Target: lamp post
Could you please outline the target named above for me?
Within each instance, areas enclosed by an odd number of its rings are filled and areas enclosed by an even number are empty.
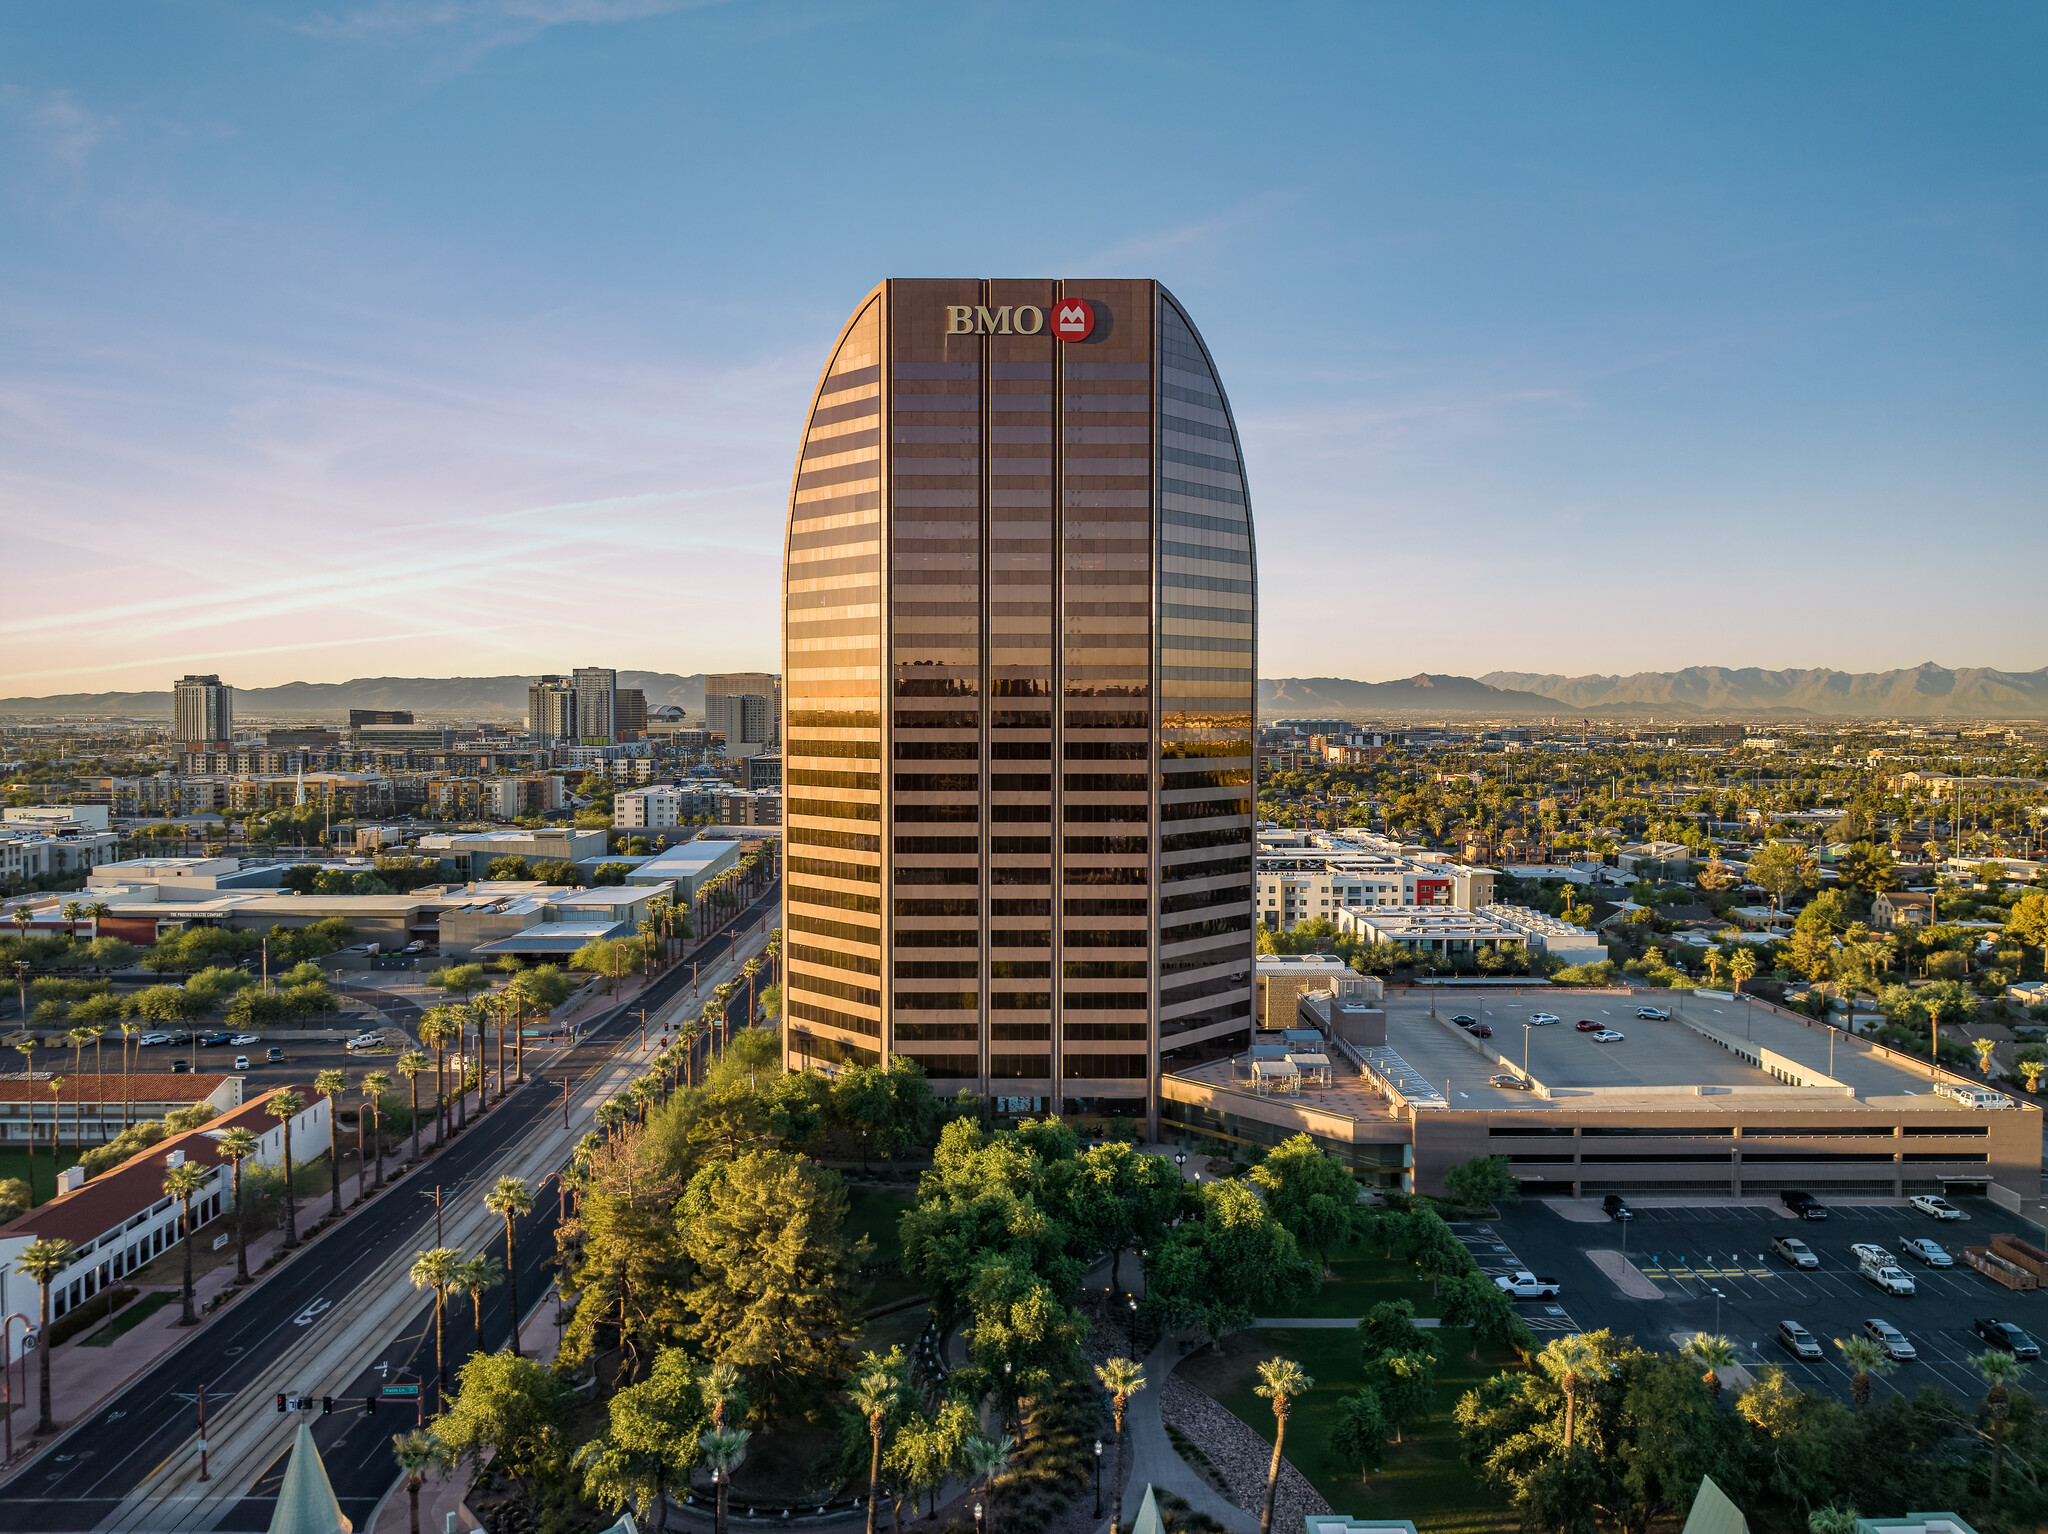
[[[1723,1293],[1717,1288],[1712,1290],[1716,1302],[1715,1319],[1715,1332],[1717,1336],[1720,1332],[1719,1318]]]
[[[1187,1159],[1185,1152],[1176,1152],[1173,1158],[1178,1172],[1185,1178],[1185,1166]]]
[[[11,1462],[13,1455],[11,1419],[13,1400],[11,1366],[11,1327],[17,1319],[23,1324],[25,1336],[34,1328],[35,1322],[25,1314],[17,1312],[8,1315],[0,1325],[0,1415],[5,1421],[5,1452],[7,1461]],[[23,1392],[26,1393],[26,1347],[23,1348],[22,1361]]]
[[[1103,1443],[1098,1439],[1094,1444],[1095,1468],[1094,1472],[1095,1486],[1095,1500],[1094,1515],[1099,1518],[1102,1512],[1100,1494],[1101,1458],[1103,1450]]]
[[[1128,1302],[1130,1334],[1130,1344],[1133,1355],[1137,1352],[1138,1301],[1133,1297]]]

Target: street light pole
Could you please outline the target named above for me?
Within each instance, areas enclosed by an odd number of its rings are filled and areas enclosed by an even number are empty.
[[[1095,1500],[1094,1515],[1099,1518],[1102,1512],[1100,1495],[1101,1459],[1103,1448],[1103,1443],[1099,1439],[1094,1442],[1094,1451],[1095,1467],[1094,1471],[1095,1489]]]

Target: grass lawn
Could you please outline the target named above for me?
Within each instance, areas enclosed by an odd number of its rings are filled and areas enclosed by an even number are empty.
[[[81,1340],[78,1345],[90,1347],[106,1347],[160,1309],[180,1301],[180,1292],[158,1290],[142,1296],[117,1312],[112,1320]]]
[[[901,1192],[852,1187],[848,1192],[848,1211],[845,1232],[850,1243],[865,1235],[875,1248],[871,1262],[899,1260],[903,1251],[897,1223],[914,1202],[914,1191],[907,1189]]]
[[[56,1180],[60,1170],[71,1166],[78,1161],[80,1153],[68,1146],[61,1148],[54,1160],[46,1144],[41,1144],[33,1155],[34,1178],[33,1189],[36,1203],[40,1204],[56,1197]],[[28,1180],[31,1161],[30,1153],[25,1146],[0,1149],[0,1179]]]
[[[1414,1304],[1417,1316],[1439,1315],[1439,1305],[1432,1295],[1430,1283],[1417,1277],[1411,1265],[1384,1260],[1377,1247],[1362,1245],[1337,1254],[1329,1265],[1337,1277],[1325,1281],[1318,1293],[1288,1309],[1286,1314],[1317,1318],[1340,1317],[1360,1318],[1381,1301],[1407,1299]]]

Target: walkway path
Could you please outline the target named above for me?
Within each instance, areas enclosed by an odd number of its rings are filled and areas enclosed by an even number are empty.
[[[1179,1343],[1169,1336],[1156,1345],[1144,1362],[1148,1387],[1132,1398],[1126,1413],[1126,1432],[1129,1442],[1129,1466],[1124,1509],[1127,1522],[1135,1517],[1147,1483],[1183,1497],[1195,1510],[1206,1514],[1236,1534],[1257,1534],[1258,1518],[1231,1503],[1182,1458],[1165,1429],[1163,1403],[1167,1381],[1180,1360]]]

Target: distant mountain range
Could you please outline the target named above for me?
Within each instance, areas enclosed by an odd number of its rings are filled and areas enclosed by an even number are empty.
[[[1695,667],[1673,672],[1578,676],[1498,671],[1476,678],[1428,673],[1379,683],[1329,677],[1270,679],[1259,682],[1259,710],[1265,717],[1303,717],[1533,720],[1576,715],[1615,720],[1761,720],[1798,718],[2005,719],[2048,718],[2048,667],[2021,674],[1989,668],[1949,669],[1930,665],[1876,673]],[[352,708],[407,709],[436,720],[522,718],[529,675],[464,678],[372,678],[235,690],[236,713],[243,717],[336,719]],[[169,717],[172,694],[162,691],[97,693],[0,699],[0,716],[71,714]],[[670,703],[696,713],[704,706],[704,676],[621,670],[618,685],[643,689],[650,707]]]
[[[361,678],[339,683],[292,683],[270,688],[235,688],[234,705],[237,717],[344,719],[350,708],[409,710],[430,719],[518,719],[526,715],[528,686],[536,677],[516,676],[437,678]],[[0,699],[0,715],[107,714],[135,717],[170,717],[173,695],[167,691],[115,692]],[[649,707],[672,704],[695,713],[704,708],[704,677],[621,670],[617,675],[617,686],[643,689]]]

